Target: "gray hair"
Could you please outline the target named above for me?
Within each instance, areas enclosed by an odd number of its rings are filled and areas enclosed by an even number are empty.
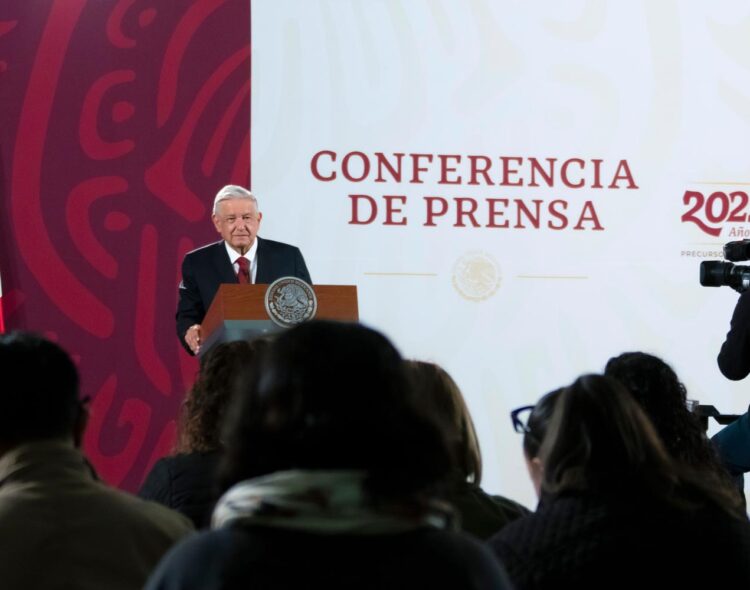
[[[220,189],[215,198],[214,203],[213,212],[216,216],[218,213],[219,202],[230,199],[249,199],[254,202],[257,210],[259,210],[258,200],[251,192],[241,186],[233,185],[227,185]]]

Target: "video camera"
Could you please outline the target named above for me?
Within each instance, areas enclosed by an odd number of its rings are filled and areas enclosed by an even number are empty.
[[[741,266],[722,261],[703,261],[700,265],[700,285],[710,287],[729,286],[739,292],[743,292],[750,288],[750,266]],[[723,248],[723,254],[725,259],[733,262],[750,260],[750,240],[741,240],[727,243]]]

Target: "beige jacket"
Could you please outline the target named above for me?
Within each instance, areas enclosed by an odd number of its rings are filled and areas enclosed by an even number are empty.
[[[160,558],[176,541],[192,530],[192,525],[186,518],[160,505],[142,500],[95,480],[81,453],[70,444],[57,441],[45,441],[20,446],[0,457],[0,587],[4,590],[53,590],[57,589],[126,590],[140,589]]]

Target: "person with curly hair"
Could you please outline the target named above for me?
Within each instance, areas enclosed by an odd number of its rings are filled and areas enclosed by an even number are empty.
[[[202,359],[198,376],[192,388],[184,400],[178,430],[178,438],[174,454],[157,461],[146,478],[138,494],[142,498],[158,502],[188,516],[198,529],[207,526],[217,496],[214,486],[214,476],[221,452],[220,429],[235,381],[239,373],[249,365],[255,356],[267,343],[262,338],[251,341],[242,340],[218,344],[206,353]]]
[[[671,367],[661,359],[653,355],[642,352],[627,352],[608,360],[603,374],[616,379],[627,388],[651,420],[667,450],[673,457],[700,470],[706,469],[713,471],[728,480],[729,476],[702,428],[698,419],[688,408],[686,388]]]

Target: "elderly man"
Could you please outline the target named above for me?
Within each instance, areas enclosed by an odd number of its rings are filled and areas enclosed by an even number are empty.
[[[177,333],[183,346],[192,354],[198,354],[202,342],[201,323],[221,283],[251,283],[266,284],[285,276],[294,276],[310,283],[311,279],[301,252],[298,248],[284,243],[263,239],[257,236],[262,218],[256,197],[244,188],[231,184],[221,189],[215,197],[212,221],[222,240],[205,246],[186,254],[182,266],[182,279],[179,290],[179,301],[176,315]]]
[[[99,480],[78,448],[86,422],[85,403],[79,399],[77,370],[69,356],[56,344],[31,334],[13,333],[0,336],[0,371],[5,382],[0,392],[0,584],[1,588],[30,590],[79,589],[135,590],[141,588],[150,572],[173,544],[192,530],[192,525],[185,517],[162,506],[111,488]]]

